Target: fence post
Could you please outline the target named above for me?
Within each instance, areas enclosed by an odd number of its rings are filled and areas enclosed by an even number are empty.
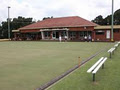
[[[81,61],[79,56],[78,59],[78,65],[80,68]]]

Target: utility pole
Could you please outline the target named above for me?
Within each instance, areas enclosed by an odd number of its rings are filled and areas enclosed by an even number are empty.
[[[112,15],[111,28],[111,41],[115,41],[114,40],[113,36],[114,38],[113,33],[114,20],[114,14],[113,16],[114,12],[114,0],[112,0]]]
[[[9,15],[10,17],[9,12],[10,6],[8,6],[8,38],[10,41],[10,18]]]

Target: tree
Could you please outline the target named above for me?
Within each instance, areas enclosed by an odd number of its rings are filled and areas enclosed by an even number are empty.
[[[8,22],[2,22],[2,29],[1,27],[2,31],[2,34],[3,38],[8,38]]]
[[[104,21],[103,25],[111,25],[111,19],[112,15],[108,15],[104,20]]]
[[[118,9],[114,14],[114,24],[116,25],[120,25],[120,9]]]
[[[2,26],[0,24],[0,38],[2,38]]]
[[[108,15],[108,16],[104,18],[100,15],[98,16],[93,20],[91,21],[100,25],[111,25],[111,19],[112,15]],[[120,25],[120,9],[119,9],[115,11],[114,16],[114,25]]]
[[[43,20],[48,19],[50,19],[54,17],[52,16],[50,17],[44,17]]]
[[[12,30],[15,30],[24,26],[34,23],[34,21],[32,21],[32,18],[27,18],[20,16],[18,18],[14,18],[11,20],[10,21],[10,28],[11,38],[12,36]],[[2,23],[1,30],[2,28],[2,33],[4,38],[8,38],[8,19],[7,21],[3,21]]]
[[[94,20],[91,21],[95,23],[96,23],[100,25],[103,25],[103,20],[104,20],[102,15],[97,16]]]
[[[13,18],[13,21],[11,23],[11,29],[17,29],[24,26],[28,25],[33,23],[32,18],[25,18],[20,16],[17,18]]]

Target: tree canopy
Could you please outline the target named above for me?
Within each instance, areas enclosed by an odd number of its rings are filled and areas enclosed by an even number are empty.
[[[12,35],[12,30],[15,30],[24,26],[28,25],[35,22],[32,21],[33,18],[27,18],[20,16],[17,17],[19,18],[14,18],[11,20],[10,21],[10,27],[11,37]],[[8,38],[8,21],[9,20],[5,21],[2,22],[2,26],[0,26],[0,38]]]
[[[111,19],[112,15],[109,15],[106,17],[104,19],[102,15],[97,16],[94,20],[91,21],[100,25],[111,25]],[[115,10],[114,17],[114,25],[120,25],[120,9],[119,8],[116,12]]]
[[[50,17],[44,17],[43,20],[48,19],[50,19],[54,17],[52,16]]]

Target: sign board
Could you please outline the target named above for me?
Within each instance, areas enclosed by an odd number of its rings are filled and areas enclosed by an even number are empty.
[[[106,38],[109,39],[110,39],[110,30],[107,30],[106,34]]]

